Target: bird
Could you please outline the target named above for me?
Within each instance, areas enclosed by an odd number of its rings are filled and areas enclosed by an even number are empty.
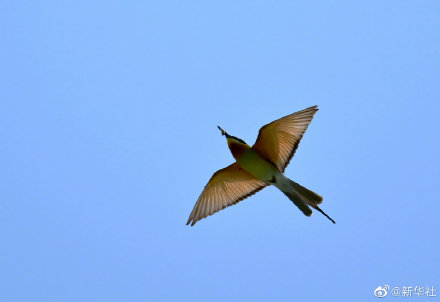
[[[245,141],[229,134],[219,126],[216,126],[226,138],[228,146],[235,160],[232,164],[214,173],[203,190],[188,218],[187,224],[193,226],[200,220],[230,206],[234,205],[258,192],[268,186],[274,186],[284,193],[307,217],[312,215],[312,208],[318,211],[334,223],[336,222],[322,210],[318,205],[322,203],[323,197],[293,181],[284,175],[285,169],[294,155],[303,136],[318,109],[316,105],[283,117],[263,126],[259,131],[257,139],[253,146],[248,145]]]

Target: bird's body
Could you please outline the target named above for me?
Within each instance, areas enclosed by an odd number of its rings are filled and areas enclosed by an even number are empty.
[[[276,175],[281,173],[273,165],[260,156],[256,150],[250,147],[237,156],[234,156],[238,164],[245,170],[253,176],[258,179],[268,183],[273,183]]]
[[[283,173],[294,154],[298,145],[314,114],[318,110],[316,105],[275,121],[261,128],[256,143],[252,147],[242,140],[227,133],[219,127],[222,133],[227,139],[228,146],[236,162],[229,166],[216,172],[205,187],[189,217],[187,224],[194,225],[197,221],[226,207],[234,204],[254,194],[268,185],[273,185],[279,189],[308,217],[312,214],[311,207],[319,211],[334,223],[332,219],[317,206],[323,201],[321,196],[305,188],[286,177]]]

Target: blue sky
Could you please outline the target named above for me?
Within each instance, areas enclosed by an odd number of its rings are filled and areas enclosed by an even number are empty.
[[[0,301],[330,301],[377,301],[372,292],[379,286],[434,286],[440,296],[439,189],[440,9],[439,1],[223,1],[219,2],[143,1],[5,1],[0,6],[0,141]],[[307,219],[282,193],[272,187],[191,227],[184,225],[191,210],[211,174],[234,161],[216,125],[252,144],[262,124],[313,105],[320,107],[285,175],[324,196],[323,209],[338,222],[334,225],[318,213]],[[434,298],[412,297],[415,302]]]

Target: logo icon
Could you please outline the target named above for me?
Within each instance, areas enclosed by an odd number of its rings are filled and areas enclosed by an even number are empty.
[[[383,298],[383,297],[387,296],[388,292],[388,290],[391,288],[387,285],[384,285],[384,287],[380,286],[377,287],[374,291],[374,295],[379,298]]]

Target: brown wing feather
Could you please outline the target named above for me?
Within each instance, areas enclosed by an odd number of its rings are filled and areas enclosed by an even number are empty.
[[[227,207],[233,205],[246,198],[254,194],[268,185],[266,183],[255,178],[243,169],[236,163],[229,166],[214,173],[198,199],[191,213],[187,222],[187,225],[191,223],[191,227],[198,221]]]
[[[286,167],[295,153],[298,146],[314,115],[318,109],[316,105],[284,117],[270,123],[264,126],[260,129],[258,137],[253,147],[259,154],[276,167],[283,173]]]

